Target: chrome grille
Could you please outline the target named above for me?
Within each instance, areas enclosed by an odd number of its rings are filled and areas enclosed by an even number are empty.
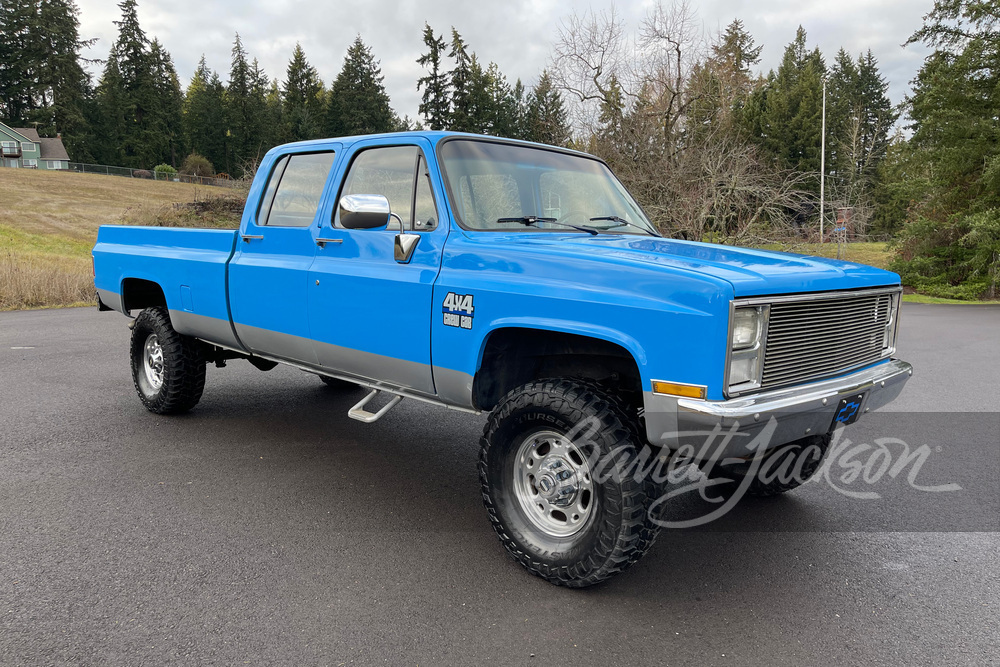
[[[891,322],[894,293],[865,293],[812,300],[775,302],[771,304],[766,336],[764,360],[761,381],[761,388],[773,388],[834,375],[877,361],[891,352],[884,345],[885,329]]]

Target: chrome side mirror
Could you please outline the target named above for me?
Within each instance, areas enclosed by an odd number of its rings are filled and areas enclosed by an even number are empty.
[[[387,227],[391,213],[390,205],[387,198],[381,195],[355,194],[342,196],[339,203],[339,212],[340,222],[346,229],[374,229]]]

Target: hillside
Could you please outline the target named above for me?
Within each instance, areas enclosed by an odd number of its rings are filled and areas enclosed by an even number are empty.
[[[239,213],[233,213],[232,191],[206,186],[89,174],[20,169],[0,168],[0,296],[0,310],[94,303],[90,251],[96,239],[97,229],[101,224],[149,224],[231,226]],[[189,207],[194,202],[200,202],[199,210],[209,209],[211,216],[200,215]],[[228,197],[227,206],[213,207],[220,197]],[[219,215],[214,215],[214,208],[226,209]]]

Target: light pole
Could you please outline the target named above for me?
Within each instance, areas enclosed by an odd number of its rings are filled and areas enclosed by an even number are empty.
[[[820,193],[820,237],[819,241],[821,245],[824,241],[824,216],[825,194],[825,132],[826,128],[825,119],[826,97],[826,80],[824,76],[823,80],[822,97],[821,156]]]

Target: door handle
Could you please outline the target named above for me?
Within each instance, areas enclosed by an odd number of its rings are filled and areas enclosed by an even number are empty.
[[[264,238],[263,235],[241,235],[242,240],[246,243],[248,243],[252,240],[261,240]]]
[[[342,244],[343,240],[342,239],[322,238],[316,238],[316,244],[323,247],[328,243],[337,244]]]

